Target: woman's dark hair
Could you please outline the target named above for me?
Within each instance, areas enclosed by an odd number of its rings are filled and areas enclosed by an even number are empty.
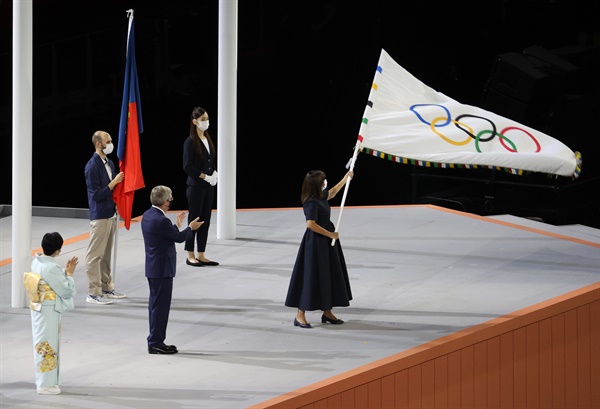
[[[302,187],[301,198],[301,203],[303,204],[309,199],[314,197],[320,199],[324,197],[324,193],[322,189],[323,181],[325,180],[326,176],[324,172],[319,170],[312,170],[307,173],[304,179]]]
[[[41,244],[43,251],[45,255],[50,256],[54,254],[58,250],[62,248],[63,243],[63,239],[58,232],[53,232],[51,233],[47,233],[43,236]]]
[[[197,127],[192,121],[201,117],[207,111],[201,107],[195,107],[192,111],[190,121],[190,128],[189,135],[192,139],[195,147],[195,152],[201,157],[203,156],[201,147],[202,141],[198,138],[197,133]],[[204,135],[207,139],[209,143],[210,148],[212,152],[216,152],[213,142],[207,129],[205,132],[204,130]]]

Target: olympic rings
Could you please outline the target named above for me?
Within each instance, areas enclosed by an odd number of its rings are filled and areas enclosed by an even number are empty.
[[[451,118],[450,110],[441,104],[415,104],[410,107],[410,111],[414,113],[421,122],[429,126],[434,133],[450,144],[457,146],[462,146],[468,144],[471,140],[474,140],[476,151],[481,154],[480,143],[490,142],[498,135],[501,145],[510,152],[518,153],[515,143],[506,136],[505,133],[512,130],[521,131],[530,137],[535,144],[536,148],[535,153],[541,152],[541,146],[538,140],[528,131],[519,127],[511,126],[507,127],[498,133],[495,123],[491,120],[484,117],[468,114],[459,115],[455,120]],[[438,131],[436,128],[441,128],[454,122],[456,127],[468,135],[467,139],[460,141],[455,141]],[[432,106],[441,108],[446,112],[446,117],[438,116],[428,123],[415,108],[422,107],[427,107]],[[479,131],[476,136],[473,128],[460,120],[464,118],[475,118],[487,121],[492,129],[486,129]],[[481,138],[485,134],[490,134],[487,138]]]
[[[418,112],[414,109],[415,107],[428,106],[437,106],[443,109],[446,113],[447,121],[443,124],[439,125],[440,127],[448,125],[451,121],[450,117],[451,117],[449,110],[445,107],[441,105],[437,104],[415,104],[410,107],[411,111],[418,117],[420,121],[428,125],[432,125],[430,123],[424,120]]]
[[[526,134],[532,139],[536,146],[536,148],[535,153],[540,152],[541,148],[540,144],[536,138],[529,132],[523,129],[516,127],[512,126],[504,129],[501,133],[503,134],[507,131],[512,130],[516,130],[524,132]],[[504,144],[503,140],[501,139],[500,141],[507,150],[512,151],[512,150],[505,145]],[[512,152],[516,152],[516,148],[515,150]]]
[[[500,140],[503,146],[508,150],[512,152],[517,152],[517,149],[515,144],[509,139],[504,135],[502,133],[498,133],[496,134],[500,136]],[[478,152],[481,153],[481,150],[479,149],[479,145],[478,143],[480,139],[480,135],[484,134],[485,133],[490,133],[493,131],[489,130],[484,130],[480,132],[479,132],[477,136],[476,143],[476,147]],[[503,140],[506,140],[512,147],[512,149],[508,148],[504,143]]]
[[[494,123],[490,120],[486,118],[478,116],[468,114],[458,115],[457,120],[459,120],[465,117],[475,118],[485,120],[483,121],[488,121],[492,127],[491,136],[487,139],[479,139],[479,141],[484,142],[485,142],[489,141],[493,139],[497,133],[496,132],[496,127]],[[457,129],[458,128],[464,131],[474,139],[477,141],[477,137],[472,132],[468,132],[457,125]],[[482,133],[480,131],[480,133],[478,135]]]
[[[471,137],[467,137],[464,141],[458,142],[452,140],[448,138],[444,135],[438,132],[435,128],[435,123],[439,120],[446,120],[446,123],[448,123],[448,118],[440,117],[433,119],[430,126],[432,131],[435,133],[447,142],[456,146],[460,146],[465,145],[471,141]],[[459,123],[458,121],[454,120],[449,120],[454,123],[458,126],[459,124],[466,127],[470,129],[471,133],[473,132],[472,128],[465,124]]]

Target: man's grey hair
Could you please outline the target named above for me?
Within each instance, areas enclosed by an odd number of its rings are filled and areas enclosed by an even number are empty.
[[[160,206],[166,201],[172,197],[172,191],[169,187],[162,185],[158,185],[153,188],[150,195],[150,200],[152,205],[156,206]]]

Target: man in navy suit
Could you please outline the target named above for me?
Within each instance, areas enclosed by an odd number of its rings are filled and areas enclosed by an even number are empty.
[[[145,248],[145,272],[149,285],[149,318],[148,353],[153,354],[173,354],[178,352],[176,346],[164,344],[172,297],[173,279],[176,274],[176,263],[177,259],[175,243],[181,243],[190,238],[193,234],[204,222],[198,221],[199,217],[190,222],[189,226],[181,231],[179,229],[187,212],[179,212],[174,225],[166,214],[173,200],[172,190],[165,186],[159,185],[152,189],[150,199],[152,206],[143,215],[141,225]]]
[[[123,172],[117,173],[113,162],[106,156],[113,152],[113,143],[109,133],[99,130],[92,135],[92,142],[95,148],[95,152],[87,163],[84,172],[86,183],[89,208],[90,228],[90,237],[86,255],[86,273],[88,280],[88,295],[85,302],[96,304],[111,304],[113,299],[124,298],[125,294],[115,291],[111,273],[111,261],[112,249],[117,226],[117,211],[113,196],[113,191],[117,185],[123,181],[124,176]]]

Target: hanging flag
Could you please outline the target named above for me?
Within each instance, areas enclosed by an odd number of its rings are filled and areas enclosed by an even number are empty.
[[[119,170],[124,173],[124,180],[116,186],[113,195],[119,213],[124,222],[125,228],[129,230],[135,190],[145,188],[141,164],[139,135],[143,132],[143,128],[135,52],[135,44],[133,10],[128,10],[129,24],[123,94],[118,139],[117,155],[119,159]]]
[[[496,168],[515,174],[522,174],[528,171],[571,177],[576,177],[580,174],[581,154],[572,151],[561,142],[537,130],[477,107],[461,104],[424,84],[399,65],[382,49],[368,101],[360,127],[357,145],[364,153],[402,163],[429,167],[452,168]]]

